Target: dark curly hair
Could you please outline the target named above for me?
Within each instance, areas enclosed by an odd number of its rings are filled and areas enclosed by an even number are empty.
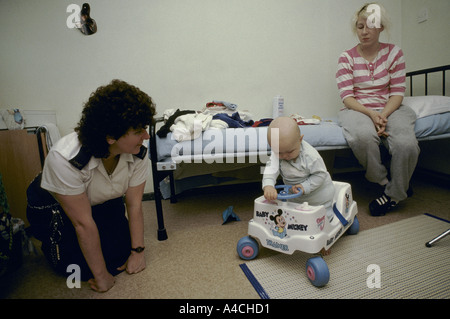
[[[109,154],[109,145],[107,142],[107,137],[118,139],[132,129],[138,130],[144,128],[152,123],[155,112],[155,107],[150,96],[143,92],[138,88],[123,81],[115,79],[108,85],[99,87],[90,97],[84,106],[81,118],[75,130],[81,143],[89,153],[98,158],[106,158]]]

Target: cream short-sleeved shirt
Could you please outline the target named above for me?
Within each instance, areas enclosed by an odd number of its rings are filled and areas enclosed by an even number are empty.
[[[86,192],[92,206],[100,204],[112,199],[123,196],[129,187],[138,186],[146,181],[149,173],[149,159],[146,152],[146,148],[142,145],[140,154],[136,155],[128,154],[121,154],[117,165],[113,173],[109,176],[100,158],[96,158],[86,153],[82,147],[78,139],[77,133],[73,132],[60,139],[51,149],[46,158],[42,175],[41,187],[51,192],[64,195],[76,195]]]

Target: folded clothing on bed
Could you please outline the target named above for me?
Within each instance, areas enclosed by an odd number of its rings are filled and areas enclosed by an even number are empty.
[[[211,128],[220,129],[245,127],[252,126],[255,122],[249,118],[249,114],[244,111],[243,115],[246,120],[242,119],[239,112],[233,112],[233,113],[216,110],[212,112],[210,107],[208,110],[201,111],[173,109],[169,109],[164,112],[164,119],[165,123],[156,133],[158,137],[163,138],[167,136],[171,132],[174,139],[178,142],[193,140],[199,137],[203,131]],[[232,107],[237,106],[233,104],[229,107],[230,111]],[[226,102],[219,102],[224,103],[231,104]]]
[[[196,112],[193,110],[184,110],[180,111],[180,109],[177,109],[173,114],[169,115],[169,114],[173,110],[170,110],[170,112],[165,112],[165,123],[157,132],[156,134],[160,137],[162,138],[167,136],[167,134],[171,131],[170,129],[173,124],[178,117],[187,114],[192,114]]]

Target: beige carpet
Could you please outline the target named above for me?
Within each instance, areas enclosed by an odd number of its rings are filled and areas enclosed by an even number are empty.
[[[443,239],[430,248],[425,247],[425,243],[449,228],[450,223],[425,215],[421,215],[387,225],[361,232],[354,236],[343,236],[332,248],[332,254],[323,257],[327,264],[330,272],[330,280],[326,286],[319,288],[312,286],[305,273],[305,264],[311,255],[297,251],[292,255],[280,254],[267,258],[257,259],[244,263],[249,271],[249,279],[255,280],[260,287],[259,292],[262,298],[273,299],[357,299],[361,298],[382,299],[450,299],[450,238]]]
[[[81,298],[92,299],[96,298],[191,299],[260,299],[258,294],[249,282],[239,266],[243,261],[237,256],[236,249],[237,241],[247,234],[247,223],[253,213],[253,199],[261,195],[260,184],[248,184],[234,187],[224,187],[188,192],[181,195],[177,204],[172,204],[168,201],[163,202],[165,221],[169,238],[165,241],[157,241],[156,236],[156,222],[154,201],[143,201],[145,220],[145,236],[147,268],[139,274],[131,275],[124,273],[116,276],[116,284],[110,291],[100,294],[92,291],[86,283],[82,283],[81,288],[68,289],[65,278],[54,274],[41,254],[26,257],[24,263],[20,269],[0,279],[0,298],[27,298],[31,299],[40,298]],[[371,217],[368,213],[367,204],[380,191],[371,184],[367,183],[361,174],[351,174],[343,176],[339,176],[334,179],[352,183],[354,199],[358,202],[361,231],[385,225],[400,220],[430,212],[443,218],[450,219],[450,194],[449,187],[422,180],[414,180],[414,196],[402,203],[397,210],[384,217]],[[222,212],[231,204],[235,212],[242,221],[222,225]],[[268,258],[278,254],[263,248],[258,259]]]

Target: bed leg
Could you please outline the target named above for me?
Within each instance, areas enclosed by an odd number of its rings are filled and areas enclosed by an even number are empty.
[[[160,187],[159,183],[162,179],[158,171],[156,163],[157,163],[156,136],[155,132],[156,130],[156,122],[162,122],[164,118],[155,118],[150,124],[149,130],[150,138],[149,144],[150,152],[150,156],[152,172],[152,176],[154,189],[155,203],[157,218],[158,229],[157,234],[157,239],[160,241],[166,240],[168,238],[166,230],[164,224],[162,204]]]
[[[167,239],[168,238],[166,229],[165,228],[164,223],[163,212],[162,208],[161,195],[159,188],[159,187],[155,190],[155,202],[157,218],[158,228],[157,234],[157,238],[159,241],[163,241]]]
[[[171,192],[170,201],[172,203],[177,203],[177,200],[175,190],[175,186],[174,182],[173,171],[171,171],[169,175],[170,187]]]
[[[168,238],[164,223],[162,204],[162,197],[160,189],[159,181],[161,180],[157,170],[156,171],[156,166],[153,161],[152,163],[153,181],[154,190],[155,204],[157,219],[158,228],[157,235],[157,239],[160,241],[166,240]]]

